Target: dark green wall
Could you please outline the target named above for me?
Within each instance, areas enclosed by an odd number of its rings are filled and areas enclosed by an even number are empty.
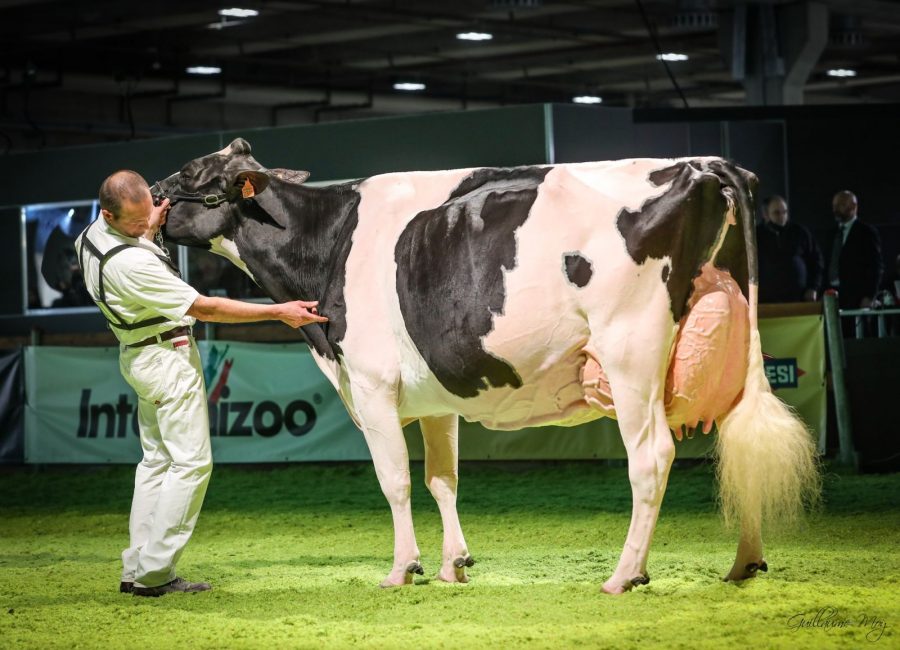
[[[547,145],[550,136],[544,120],[550,109],[542,104],[480,111],[456,112],[213,133],[44,151],[0,157],[0,177],[6,179],[0,201],[0,270],[5,274],[0,296],[0,335],[23,334],[34,326],[47,331],[96,331],[106,326],[98,314],[21,315],[22,295],[19,211],[21,205],[89,200],[94,199],[102,179],[119,168],[135,169],[151,182],[176,172],[185,162],[220,149],[237,137],[243,137],[252,145],[254,157],[265,166],[309,170],[312,182],[364,177],[389,171],[446,169],[482,166],[509,166],[550,162]]]
[[[0,177],[5,179],[0,206],[9,206],[93,199],[102,180],[116,169],[131,168],[145,176],[151,183],[176,171],[189,160],[218,150],[238,136],[251,143],[255,159],[267,166],[309,170],[313,181],[357,178],[390,171],[447,169],[477,166],[507,166],[548,162],[546,151],[545,108],[542,104],[480,111],[438,113],[410,116],[223,132],[52,150],[0,157]]]

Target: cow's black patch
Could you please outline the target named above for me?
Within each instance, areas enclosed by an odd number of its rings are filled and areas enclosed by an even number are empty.
[[[662,270],[661,275],[662,282],[665,283],[667,282],[670,272],[670,267],[669,265],[665,265]]]
[[[580,288],[585,287],[589,282],[593,274],[593,270],[591,262],[579,253],[575,252],[564,255],[565,273],[570,283]]]
[[[622,210],[617,217],[618,229],[624,238],[629,254],[636,263],[642,264],[649,258],[661,259],[668,256],[671,260],[671,268],[662,275],[670,297],[671,311],[676,322],[680,321],[685,312],[688,299],[693,289],[692,280],[699,275],[702,265],[709,261],[719,233],[723,226],[728,205],[721,188],[728,180],[715,173],[707,171],[697,173],[702,168],[697,161],[679,163],[651,173],[649,179],[655,186],[671,182],[671,187],[664,193],[645,202],[638,211]],[[742,262],[745,269],[747,265],[746,257]]]
[[[737,211],[738,227],[729,228],[722,246],[717,255],[715,263],[718,268],[728,270],[741,289],[745,296],[749,296],[748,286],[750,282],[758,284],[758,262],[756,249],[755,206],[755,197],[759,181],[754,174],[723,161],[711,161],[708,166],[734,190],[734,198],[737,203]]]
[[[289,218],[285,230],[276,225],[262,213],[262,209],[253,200],[244,202],[240,227],[236,231],[236,244],[251,272],[268,295],[278,302],[299,299],[319,301],[318,311],[329,318],[328,323],[305,326],[302,331],[308,343],[320,354],[331,359],[342,353],[339,344],[346,332],[346,305],[344,295],[346,261],[350,251],[352,234],[357,225],[360,196],[351,183],[314,189],[298,186],[273,178],[266,192],[272,192],[268,200],[276,200]]]
[[[410,336],[431,370],[448,391],[462,397],[473,397],[490,386],[521,386],[521,379],[513,367],[485,350],[481,341],[492,329],[494,315],[503,313],[506,296],[503,271],[516,267],[516,230],[526,221],[539,187],[550,168],[527,167],[507,169],[479,169],[463,180],[440,207],[420,213],[407,225],[396,244],[397,288],[401,311]]]

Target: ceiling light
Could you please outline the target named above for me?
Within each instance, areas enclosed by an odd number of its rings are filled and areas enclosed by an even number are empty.
[[[827,70],[826,75],[833,77],[838,77],[842,78],[847,77],[853,77],[857,76],[857,72],[855,70],[838,68],[839,69],[831,69]]]
[[[675,53],[669,52],[669,53],[656,54],[656,59],[670,62],[683,61],[687,61],[690,57],[688,55],[681,53]]]
[[[415,91],[424,90],[426,86],[422,83],[414,82],[400,82],[392,84],[395,90],[410,91]]]
[[[492,34],[488,33],[480,32],[465,32],[461,33],[457,33],[456,38],[460,40],[479,41],[491,40],[493,38]]]
[[[186,68],[186,72],[190,74],[205,75],[215,75],[221,73],[221,68],[217,66],[190,66]]]
[[[574,103],[587,104],[597,104],[602,103],[602,98],[598,96],[588,95],[574,96],[572,100]]]
[[[219,15],[228,17],[243,18],[254,17],[259,15],[259,11],[253,9],[235,8],[225,8],[218,11]]]

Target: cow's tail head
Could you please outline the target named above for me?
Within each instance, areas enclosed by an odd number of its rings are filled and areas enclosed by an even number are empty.
[[[734,211],[740,230],[740,237],[735,236],[735,240],[742,239],[745,259],[739,263],[746,263],[747,297],[750,308],[750,323],[752,331],[757,329],[758,281],[758,257],[757,253],[755,219],[756,212],[755,201],[758,185],[758,178],[752,173],[720,159],[716,159],[708,165],[719,177],[730,200],[734,205]],[[744,273],[737,273],[737,269],[731,267],[732,274],[741,277]]]
[[[765,374],[757,316],[758,292],[758,266],[756,249],[754,195],[758,184],[755,175],[723,162],[718,170],[732,188],[746,250],[750,328],[747,374],[741,399],[719,424],[716,452],[721,505],[727,523],[739,522],[743,538],[758,537],[762,524],[789,523],[802,513],[804,508],[818,504],[821,488],[821,477],[817,454],[811,433],[794,412],[773,394]]]

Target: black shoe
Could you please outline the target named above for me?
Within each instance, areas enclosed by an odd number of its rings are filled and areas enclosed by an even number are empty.
[[[192,593],[210,590],[212,586],[208,583],[195,583],[189,582],[177,576],[173,581],[157,587],[146,587],[132,586],[132,594],[136,596],[153,597],[158,597],[168,593],[181,592]]]
[[[133,582],[129,581],[121,581],[119,589],[120,593],[133,593]]]

